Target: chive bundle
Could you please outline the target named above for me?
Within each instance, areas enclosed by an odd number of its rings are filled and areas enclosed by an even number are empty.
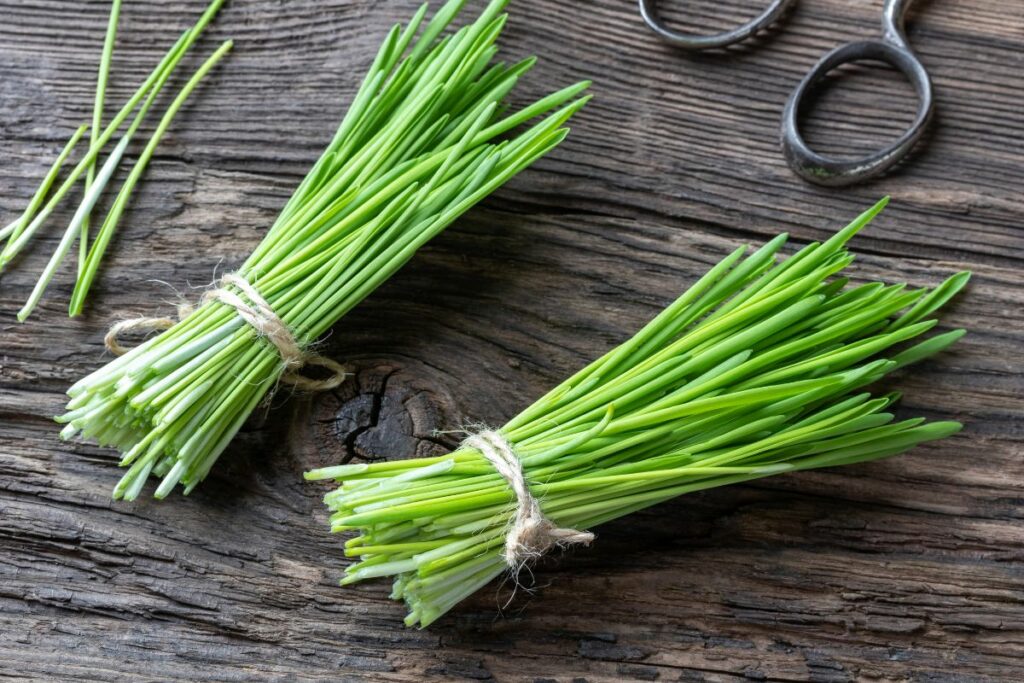
[[[110,182],[131,142],[180,62],[219,10],[225,0],[213,0],[195,25],[183,33],[143,83],[122,107],[106,127],[102,127],[106,88],[115,41],[121,1],[113,0],[98,73],[91,129],[84,125],[75,132],[39,187],[22,215],[0,231],[0,240],[8,240],[0,252],[0,271],[16,258],[46,222],[57,206],[84,176],[84,195],[68,227],[25,304],[18,313],[18,319],[23,322],[38,304],[60,265],[68,255],[75,241],[79,241],[78,277],[69,310],[71,316],[79,315],[102,258],[135,186],[148,165],[156,147],[179,109],[200,81],[232,47],[231,41],[226,41],[204,63],[182,89],[164,115],[119,193],[91,246],[88,239],[90,215]],[[86,130],[89,130],[89,149],[51,196],[50,191],[61,169]],[[132,117],[127,129],[97,171],[98,158],[128,118]]]
[[[735,250],[632,338],[557,387],[498,430],[517,455],[531,492],[552,524],[584,530],[685,493],[787,472],[868,461],[900,453],[919,443],[957,433],[960,423],[895,420],[889,409],[898,395],[873,396],[861,388],[898,368],[940,351],[962,336],[963,329],[944,333],[890,355],[889,348],[920,336],[937,323],[929,317],[965,284],[970,274],[961,272],[931,291],[875,282],[853,287],[837,274],[853,261],[844,244],[884,206],[882,201],[828,241],[809,245],[781,263],[775,257],[787,236],[781,235],[744,259],[745,248]],[[510,567],[503,553],[516,501],[508,483],[478,451],[465,445],[446,456],[327,467],[306,474],[308,480],[336,479],[341,485],[325,496],[334,532],[359,531],[345,546],[345,555],[358,560],[345,571],[342,585],[377,577],[394,577],[393,597],[408,605],[407,625],[426,626]]]
[[[304,349],[408,260],[416,250],[482,198],[557,145],[568,134],[563,125],[588,99],[576,97],[588,86],[583,82],[551,94],[515,113],[505,114],[504,100],[522,74],[534,65],[533,58],[511,65],[495,61],[497,39],[505,23],[504,0],[491,1],[476,21],[442,37],[464,0],[450,0],[424,25],[428,6],[422,6],[406,27],[395,26],[386,38],[331,143],[292,196],[262,242],[234,275],[252,285]],[[285,368],[280,351],[222,301],[208,301],[176,325],[78,382],[70,389],[63,438],[81,435],[121,450],[127,471],[114,490],[115,498],[135,499],[150,474],[163,478],[154,495],[164,498],[179,482],[188,494],[205,476],[256,405],[273,389]],[[220,287],[245,300],[245,290],[224,279]],[[505,135],[530,119],[548,115],[518,135]]]

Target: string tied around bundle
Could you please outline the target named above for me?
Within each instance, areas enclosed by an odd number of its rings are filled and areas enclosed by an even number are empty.
[[[238,316],[276,349],[284,364],[284,369],[279,381],[299,389],[313,392],[330,390],[340,385],[349,372],[346,367],[333,360],[302,348],[287,325],[275,312],[258,290],[243,277],[234,272],[220,277],[219,286],[204,293],[201,303],[216,301],[233,308]],[[166,317],[142,317],[123,320],[111,326],[104,338],[105,347],[116,355],[123,355],[130,350],[121,344],[120,336],[126,333],[142,333],[166,330],[190,315],[194,310],[190,304],[184,303],[178,306],[178,320]],[[322,367],[330,372],[329,376],[320,380],[303,376],[299,371],[310,365]],[[228,288],[233,286],[240,294]]]
[[[521,461],[511,443],[497,430],[485,430],[473,434],[463,441],[462,447],[475,449],[489,462],[515,493],[516,501],[516,511],[506,535],[504,558],[507,565],[517,571],[528,561],[538,558],[555,546],[588,545],[596,538],[591,532],[559,527],[544,515],[537,499],[533,496],[525,479]]]

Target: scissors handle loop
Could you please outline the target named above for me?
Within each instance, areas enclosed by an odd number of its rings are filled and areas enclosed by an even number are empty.
[[[905,156],[924,133],[933,113],[933,98],[931,80],[926,70],[910,48],[903,29],[903,17],[911,0],[887,0],[883,15],[883,40],[873,40],[850,43],[837,47],[822,57],[792,93],[784,109],[782,121],[782,144],[784,154],[791,168],[804,179],[815,184],[830,186],[850,185],[882,174]],[[884,62],[898,69],[915,89],[918,105],[914,120],[908,129],[893,143],[864,157],[852,159],[831,157],[814,152],[808,145],[799,131],[798,119],[805,97],[834,69],[842,65],[863,60],[875,60]]]
[[[745,40],[777,20],[795,0],[775,0],[757,17],[729,31],[711,35],[688,35],[679,33],[667,27],[658,16],[655,0],[639,0],[640,13],[644,21],[664,42],[685,50],[698,51],[725,47]]]

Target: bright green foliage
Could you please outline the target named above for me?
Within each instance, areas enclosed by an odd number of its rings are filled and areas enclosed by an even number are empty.
[[[89,130],[88,126],[83,124],[72,135],[54,162],[30,201],[26,209],[21,215],[0,231],[0,241],[17,238],[21,231],[33,220],[43,203],[64,164],[85,133]],[[0,255],[0,269],[3,263],[2,255]]]
[[[933,291],[874,283],[853,287],[835,276],[854,260],[843,245],[882,208],[884,200],[825,243],[809,245],[780,263],[775,256],[787,237],[783,234],[744,259],[745,248],[737,249],[627,342],[598,359],[525,410],[500,430],[520,457],[531,491],[557,526],[584,530],[685,493],[785,472],[868,461],[900,453],[921,442],[948,436],[962,427],[956,422],[895,421],[889,407],[898,399],[894,393],[875,397],[862,388],[901,366],[942,350],[964,334],[962,330],[947,332],[893,354],[892,349],[930,330],[937,322],[929,317],[967,282],[968,273],[957,274]],[[360,535],[346,542],[346,554],[360,559],[347,569],[343,584],[384,576],[394,576],[394,597],[408,603],[407,624],[426,626],[507,569],[502,554],[514,497],[508,485],[476,450],[461,448],[446,456],[329,467],[306,474],[308,480],[335,479],[342,485],[326,496],[333,531],[358,531]]]
[[[407,27],[395,26],[387,37],[331,143],[294,194],[266,236],[237,273],[250,280],[303,346],[311,343],[405,263],[424,244],[482,198],[557,145],[568,134],[563,125],[584,103],[585,82],[563,89],[515,113],[505,115],[504,99],[534,62],[533,58],[511,65],[495,62],[496,40],[504,24],[503,0],[492,1],[474,23],[442,36],[463,3],[451,0],[424,26],[427,6],[421,7]],[[81,435],[124,451],[122,465],[131,467],[114,490],[115,498],[135,499],[151,473],[164,478],[155,495],[163,498],[180,482],[190,492],[206,475],[253,409],[276,384],[284,367],[278,351],[226,305],[211,301],[165,332],[72,386],[63,436]],[[521,124],[543,114],[548,116],[518,135],[505,135]]]
[[[107,30],[98,71],[93,114],[92,126],[90,130],[90,146],[95,145],[102,129],[102,123],[106,90],[116,37],[121,5],[121,0],[113,0],[109,17]],[[79,267],[79,274],[81,274],[88,251],[89,220],[87,215],[81,224]],[[88,192],[95,178],[95,160],[87,170],[84,191]]]
[[[69,312],[72,317],[80,314],[84,305],[86,296],[96,276],[100,263],[133,192],[160,142],[179,110],[199,83],[233,46],[233,41],[226,41],[193,75],[175,98],[164,114],[139,158],[121,188],[91,247],[87,249],[85,256],[79,265],[79,277],[72,295]]]
[[[8,240],[0,252],[0,272],[18,256],[77,182],[84,177],[85,192],[72,220],[18,316],[22,322],[32,313],[76,239],[81,239],[77,300],[71,308],[72,316],[80,312],[86,291],[94,275],[104,248],[88,250],[87,239],[90,214],[111,180],[131,141],[181,60],[220,10],[225,0],[213,0],[193,27],[184,32],[146,79],[105,128],[99,130],[108,75],[120,9],[120,0],[113,2],[101,61],[94,107],[94,126],[90,133],[90,148],[51,196],[49,191],[63,162],[81,134],[74,136],[20,218],[0,232],[0,239]],[[193,76],[162,120],[147,149],[136,163],[132,173],[103,227],[105,248],[135,184],[146,166],[155,146],[185,99],[197,83],[232,46],[228,40]],[[100,154],[134,110],[135,114],[119,142],[109,154],[98,173],[94,170]],[[83,259],[91,257],[91,266]],[[42,200],[49,195],[45,205]]]

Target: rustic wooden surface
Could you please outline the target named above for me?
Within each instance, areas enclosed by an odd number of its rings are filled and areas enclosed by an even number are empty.
[[[0,287],[0,677],[49,680],[620,680],[1013,681],[1024,676],[1024,409],[1023,173],[1024,5],[986,0],[922,1],[911,18],[910,37],[934,77],[939,114],[927,145],[895,175],[851,190],[808,187],[787,170],[777,144],[778,119],[786,95],[819,54],[836,43],[876,34],[882,1],[807,0],[777,29],[748,45],[715,54],[683,55],[659,44],[642,26],[631,1],[564,2],[518,0],[504,42],[508,56],[542,55],[516,101],[579,77],[594,77],[596,99],[579,117],[566,144],[457,223],[335,329],[327,351],[356,365],[356,380],[329,396],[279,401],[245,429],[205,484],[187,499],[112,504],[108,493],[120,474],[111,451],[59,441],[52,421],[68,384],[105,361],[100,338],[108,322],[127,314],[168,314],[175,291],[201,285],[248,254],[331,133],[387,26],[410,15],[415,2],[231,0],[188,64],[232,36],[237,49],[185,108],[161,147],[112,248],[85,318],[69,321],[64,313],[73,275],[65,267],[35,318],[20,326],[13,317],[57,240],[66,209]],[[971,268],[976,278],[942,323],[972,330],[957,348],[889,382],[906,393],[903,412],[966,422],[963,434],[888,462],[787,477],[687,497],[599,529],[599,543],[538,567],[536,588],[497,616],[507,590],[489,587],[427,631],[406,630],[384,583],[340,589],[341,539],[325,534],[324,486],[301,483],[302,470],[351,458],[401,457],[444,450],[453,441],[431,435],[473,421],[501,423],[566,374],[623,339],[730,248],[788,230],[797,244],[823,237],[886,192],[894,202],[873,228],[857,239],[855,275],[933,284],[957,269]],[[17,214],[71,129],[90,117],[92,80],[106,21],[105,1],[0,0],[0,224]],[[898,132],[914,111],[908,87],[882,68],[848,68],[821,96],[806,124],[812,141],[837,153],[864,150]],[[121,102],[203,2],[127,1],[114,64],[111,101]],[[722,28],[752,13],[753,2],[693,2],[691,14],[670,11],[684,26]]]

